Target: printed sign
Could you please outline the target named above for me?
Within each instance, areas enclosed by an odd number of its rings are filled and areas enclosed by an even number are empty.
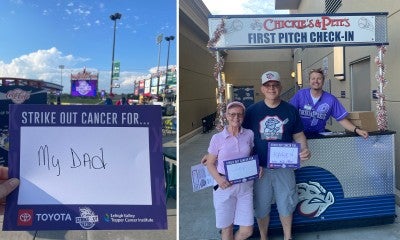
[[[119,78],[120,74],[120,62],[114,62],[113,67],[113,74],[112,78],[113,80],[117,80]]]
[[[92,229],[166,229],[167,225],[164,176],[162,154],[161,107],[156,105],[115,107],[105,106],[65,106],[43,105],[10,105],[10,142],[9,175],[20,179],[21,183],[18,189],[8,196],[3,230],[67,230]]]
[[[202,164],[198,164],[191,167],[191,173],[193,192],[195,192],[204,189],[208,187],[213,186],[214,180],[213,178],[208,171],[207,167]]]
[[[219,33],[219,39],[213,48],[218,49],[233,49],[293,47],[294,48],[316,46],[314,47],[341,45],[388,45],[387,28],[387,17],[388,13],[342,13],[340,14],[306,14],[302,15],[298,14],[284,15],[261,15],[257,16],[251,15],[237,16],[213,16],[209,18],[209,36],[212,37]],[[220,31],[223,25],[224,32]]]
[[[258,176],[259,163],[257,154],[249,157],[243,158],[224,161],[224,163],[225,173],[228,181],[233,184],[241,183],[256,179]]]
[[[253,104],[254,102],[254,86],[233,86],[234,100],[237,101],[242,102],[245,106],[246,108]]]
[[[268,142],[268,153],[267,164],[269,168],[299,168],[300,166],[300,155],[299,157],[300,149],[300,144],[298,143],[271,142]]]

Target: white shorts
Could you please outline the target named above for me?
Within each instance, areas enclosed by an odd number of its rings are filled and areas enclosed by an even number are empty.
[[[254,226],[253,201],[253,180],[248,182],[231,185],[229,188],[224,189],[218,188],[217,190],[213,190],[213,199],[215,211],[216,219],[216,228],[225,228],[233,224],[241,226]]]

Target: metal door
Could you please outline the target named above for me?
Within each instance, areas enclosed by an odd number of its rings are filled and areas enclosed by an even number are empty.
[[[371,111],[371,94],[370,61],[370,57],[362,59],[357,61],[350,63],[351,85],[351,111]]]

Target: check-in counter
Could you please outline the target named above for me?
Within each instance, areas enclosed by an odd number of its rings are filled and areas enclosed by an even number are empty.
[[[384,132],[371,132],[368,140],[351,133],[333,133],[327,136],[321,135],[309,138],[308,143],[312,156],[310,160],[303,162],[300,168],[296,170],[296,178],[299,195],[299,202],[293,218],[293,228],[294,232],[305,231],[310,231],[358,226],[363,226],[393,223],[395,218],[394,171],[394,131],[386,131]],[[281,230],[281,224],[274,206],[271,215],[270,230]]]

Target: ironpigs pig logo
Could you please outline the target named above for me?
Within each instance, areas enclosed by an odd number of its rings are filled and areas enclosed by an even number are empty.
[[[282,139],[282,135],[284,130],[283,126],[288,123],[288,119],[283,120],[283,121],[277,116],[267,116],[267,117],[260,121],[260,130],[261,138],[267,140],[273,140]]]
[[[326,211],[327,208],[335,202],[333,194],[327,190],[317,182],[310,181],[307,183],[299,183],[297,184],[299,196],[298,212],[302,215],[311,218],[319,217],[322,213]]]

